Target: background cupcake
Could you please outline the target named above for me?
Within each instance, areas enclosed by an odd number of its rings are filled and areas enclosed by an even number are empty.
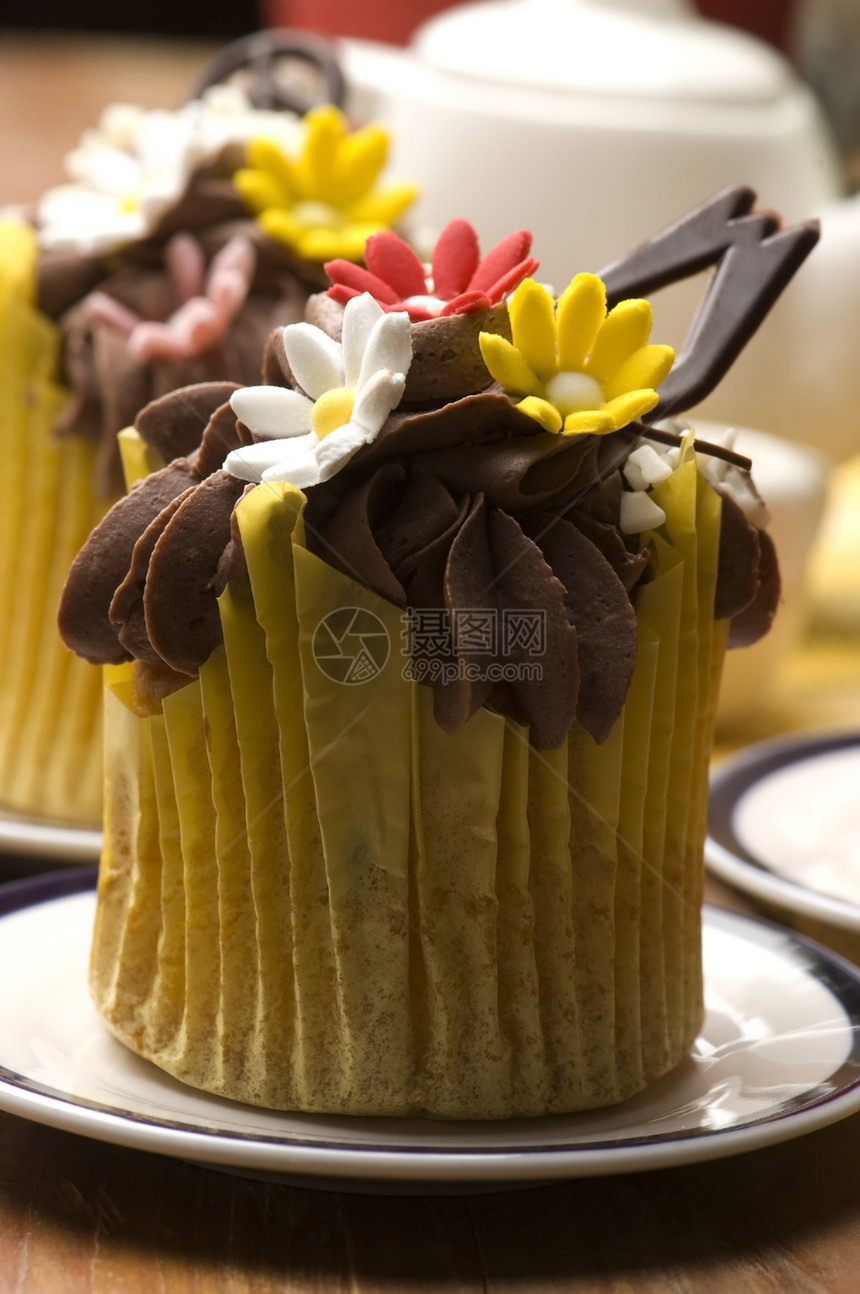
[[[0,805],[20,813],[92,824],[101,813],[100,679],[68,656],[55,635],[56,606],[63,577],[86,535],[124,486],[116,435],[149,400],[199,381],[256,381],[266,340],[274,326],[301,317],[308,294],[325,282],[320,263],[334,248],[347,255],[360,245],[349,204],[388,192],[378,181],[385,158],[385,136],[373,127],[353,132],[334,104],[321,105],[304,116],[278,98],[278,110],[256,106],[238,85],[212,85],[174,114],[113,105],[68,160],[70,182],[46,193],[31,218],[10,214],[0,228],[5,404],[0,433],[17,500],[3,519],[7,553],[23,554],[22,560],[6,558],[0,588],[4,617],[0,648]],[[304,242],[267,235],[243,196],[243,171],[258,154],[297,177],[293,192],[277,191],[285,211],[298,209]],[[306,242],[334,222],[343,240],[329,238],[319,258]],[[353,164],[334,173],[318,163],[321,152],[342,162],[347,151]],[[160,465],[162,444],[134,472]],[[252,53],[259,62],[261,41],[278,46],[278,38],[257,37]],[[236,69],[235,52],[210,73]],[[403,186],[391,211],[411,195]],[[329,76],[329,87],[337,93],[340,78]],[[314,202],[321,185],[328,202]]]

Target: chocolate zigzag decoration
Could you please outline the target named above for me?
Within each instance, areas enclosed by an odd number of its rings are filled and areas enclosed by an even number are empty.
[[[644,296],[715,265],[716,271],[695,316],[683,350],[661,387],[659,403],[643,421],[652,422],[693,407],[716,387],[820,237],[818,222],[811,219],[784,230],[772,212],[751,213],[757,194],[746,186],[734,186],[721,192],[600,272],[610,306],[629,296]]]
[[[254,107],[269,110],[287,110],[303,115],[318,103],[330,103],[342,108],[345,97],[345,78],[331,46],[326,41],[307,32],[285,28],[275,31],[259,31],[238,39],[219,51],[206,66],[190,92],[189,98],[197,99],[207,87],[227,81],[238,74]]]

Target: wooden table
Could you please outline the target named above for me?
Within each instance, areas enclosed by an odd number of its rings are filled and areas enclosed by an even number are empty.
[[[0,1294],[150,1294],[265,1294],[269,1291],[311,1291],[538,1294],[564,1290],[584,1294],[727,1294],[787,1291],[856,1294],[860,1279],[860,1116],[768,1150],[698,1166],[466,1197],[375,1196],[271,1185],[91,1141],[0,1113]],[[59,177],[59,160],[107,100],[122,98],[151,105],[178,103],[209,47],[2,36],[0,40],[0,202],[31,199]],[[806,727],[825,702],[827,722],[860,722],[860,670],[851,641],[807,644],[793,664],[777,711],[785,727]],[[32,862],[0,857],[0,880],[32,871]],[[708,897],[738,908],[739,899],[712,885]],[[846,664],[836,676],[828,652]]]
[[[215,46],[206,43],[168,42],[145,37],[123,40],[50,35],[28,35],[0,30],[0,204],[32,202],[47,188],[65,181],[62,159],[77,143],[82,132],[95,124],[107,102],[128,102],[150,108],[176,108],[187,99],[191,83]]]

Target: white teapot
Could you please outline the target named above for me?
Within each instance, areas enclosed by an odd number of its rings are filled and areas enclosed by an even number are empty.
[[[415,213],[415,229],[439,230],[454,215],[471,220],[486,247],[515,228],[531,229],[541,278],[560,290],[578,270],[597,271],[725,186],[745,183],[757,191],[761,206],[779,211],[787,223],[817,215],[822,222],[821,242],[702,412],[717,420],[758,426],[780,436],[817,446],[838,459],[860,451],[860,401],[856,398],[860,348],[860,197],[843,198],[838,160],[817,102],[780,54],[748,35],[702,19],[687,0],[489,0],[448,10],[422,26],[409,50],[361,41],[344,42],[342,57],[355,116],[384,120],[392,135],[391,173],[418,180],[423,194]],[[656,296],[654,339],[681,346],[703,284],[691,281]]]

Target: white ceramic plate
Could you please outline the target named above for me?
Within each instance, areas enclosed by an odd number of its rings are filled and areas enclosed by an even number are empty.
[[[756,898],[803,917],[816,918],[854,934],[860,934],[860,733],[841,734],[776,740],[757,744],[721,762],[712,773],[706,858],[709,869],[723,881]]]
[[[612,1109],[579,1115],[483,1124],[303,1116],[262,1110],[201,1094],[178,1083],[127,1051],[104,1030],[88,1000],[85,985],[88,944],[94,908],[93,869],[68,869],[0,888],[0,983],[16,985],[16,992],[0,996],[0,1108],[77,1134],[247,1174],[320,1187],[380,1191],[495,1189],[538,1181],[648,1169],[718,1158],[783,1141],[844,1117],[860,1106],[860,972],[812,944],[771,926],[711,909],[704,924],[708,1019],[691,1057],[639,1097]]]
[[[102,831],[69,824],[59,824],[44,820],[27,819],[0,810],[0,853],[8,853],[34,859],[74,863],[97,861],[101,853],[102,841]]]

